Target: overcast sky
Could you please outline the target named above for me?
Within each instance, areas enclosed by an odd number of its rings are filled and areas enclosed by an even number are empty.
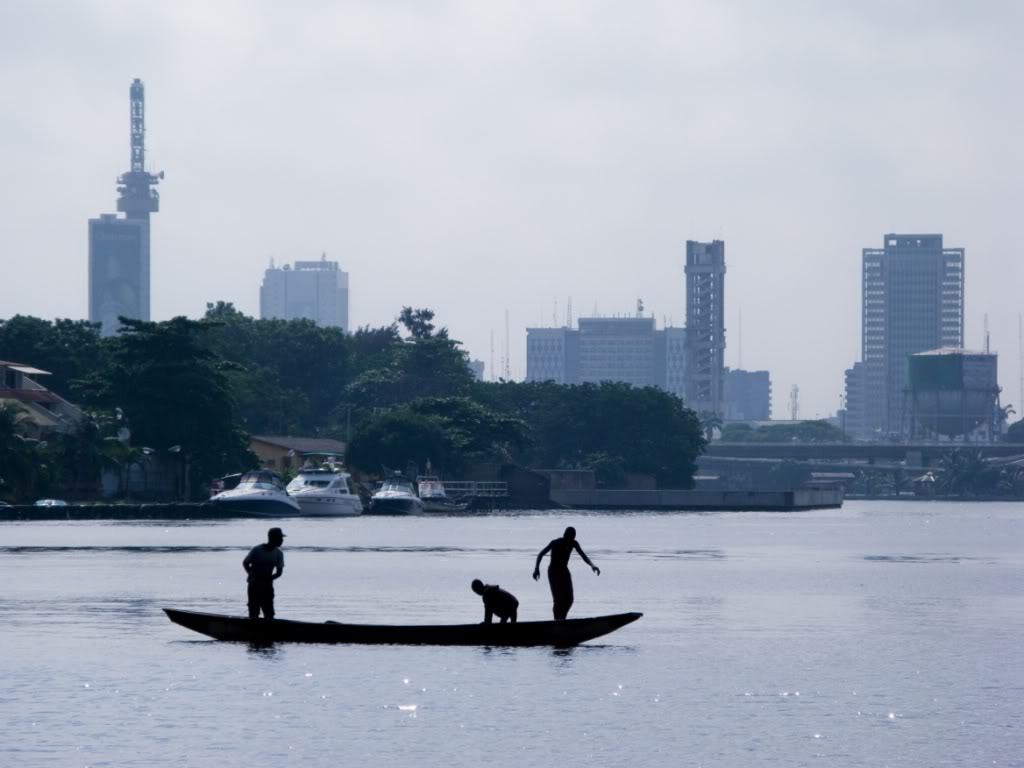
[[[350,273],[352,325],[391,323],[403,305],[429,307],[476,358],[500,366],[508,311],[512,375],[525,376],[525,327],[563,321],[569,296],[576,315],[631,313],[639,297],[659,321],[683,325],[685,240],[726,240],[727,365],[739,366],[742,311],[742,368],[771,370],[775,418],[787,418],[790,388],[799,384],[801,417],[831,414],[843,390],[843,371],[860,357],[860,249],[881,246],[884,233],[942,232],[947,246],[966,248],[966,343],[980,349],[987,312],[993,349],[999,352],[1003,402],[1019,406],[1018,313],[1024,310],[1020,220],[1024,163],[1024,3],[912,1],[486,2],[44,2],[0,0],[0,316],[87,317],[87,219],[116,209],[115,177],[128,169],[128,87],[135,76],[146,82],[148,170],[166,172],[152,234],[153,319],[202,315],[206,303],[222,299],[258,316],[260,282],[267,265],[329,256]]]

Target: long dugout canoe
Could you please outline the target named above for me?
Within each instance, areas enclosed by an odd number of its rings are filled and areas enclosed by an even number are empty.
[[[562,621],[541,621],[500,624],[425,625],[368,625],[331,622],[316,623],[278,619],[266,620],[164,608],[165,613],[172,622],[218,640],[264,644],[280,642],[481,646],[538,646],[571,647],[610,633],[640,618],[644,614],[636,612],[594,617],[569,619]]]

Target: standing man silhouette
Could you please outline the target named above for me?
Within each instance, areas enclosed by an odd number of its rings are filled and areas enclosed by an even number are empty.
[[[563,537],[553,540],[538,554],[533,575],[534,580],[539,580],[541,559],[550,551],[551,555],[547,573],[553,601],[553,614],[555,620],[565,620],[574,600],[573,585],[568,563],[574,548],[592,569],[595,574],[600,575],[600,569],[592,563],[577,541],[575,528],[571,526],[566,528]]]
[[[258,619],[261,609],[265,619],[273,619],[275,614],[273,581],[283,575],[284,559],[281,547],[285,535],[279,527],[273,527],[268,530],[268,542],[256,545],[243,560],[243,567],[248,575],[248,607],[250,619]]]

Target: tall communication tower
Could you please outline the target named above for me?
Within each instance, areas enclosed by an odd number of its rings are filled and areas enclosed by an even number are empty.
[[[150,213],[159,211],[159,194],[155,187],[164,176],[163,172],[152,174],[145,170],[145,97],[144,86],[141,80],[137,78],[132,81],[129,92],[130,100],[130,170],[118,177],[118,186],[119,198],[117,202],[117,209],[125,214],[127,219],[142,219],[148,221]]]
[[[145,167],[145,108],[144,87],[140,79],[134,79],[129,88],[130,114],[130,167],[117,180],[117,210],[124,214],[124,219],[109,213],[89,220],[89,320],[100,324],[102,336],[111,336],[119,331],[122,317],[149,321],[150,314],[150,214],[159,211],[159,194],[155,188],[164,174],[150,174]]]
[[[791,387],[789,408],[790,410],[791,420],[795,421],[799,421],[799,386],[795,384]]]

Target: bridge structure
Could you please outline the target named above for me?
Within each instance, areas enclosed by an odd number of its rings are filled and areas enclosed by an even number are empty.
[[[955,442],[872,443],[860,442],[836,443],[736,443],[713,442],[706,447],[704,455],[710,458],[737,459],[765,459],[836,463],[883,464],[902,464],[924,467],[934,466],[944,457],[957,449],[968,449],[978,451],[985,459],[1024,455],[1024,444],[1004,443],[977,443]]]

